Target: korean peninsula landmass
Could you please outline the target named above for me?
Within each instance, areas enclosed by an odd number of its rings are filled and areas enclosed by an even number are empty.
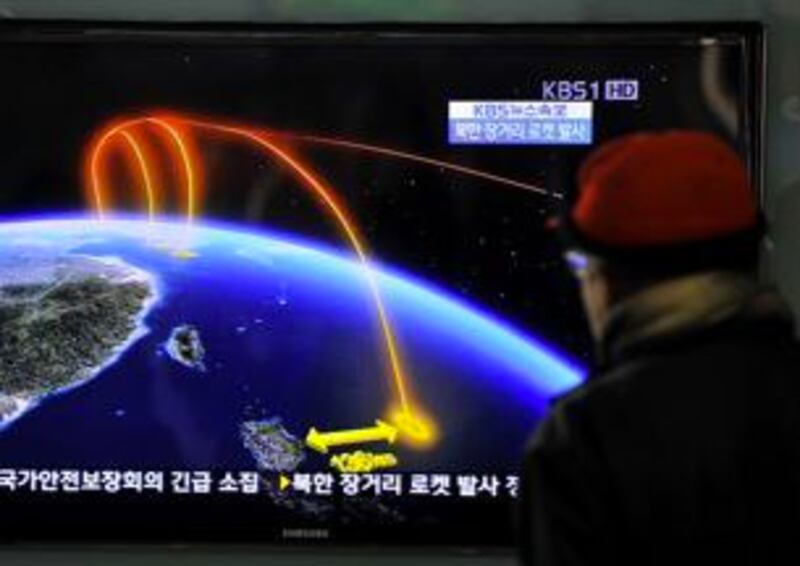
[[[145,331],[142,320],[156,299],[156,286],[151,275],[116,258],[68,254],[53,256],[18,257],[0,264],[0,427],[20,416],[46,395],[75,386],[91,378],[118,356]]]

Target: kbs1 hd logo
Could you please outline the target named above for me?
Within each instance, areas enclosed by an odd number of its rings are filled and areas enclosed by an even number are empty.
[[[632,79],[610,79],[605,81],[567,80],[546,80],[541,82],[541,99],[545,101],[592,101],[631,102],[638,101],[640,94],[640,85],[638,80]]]

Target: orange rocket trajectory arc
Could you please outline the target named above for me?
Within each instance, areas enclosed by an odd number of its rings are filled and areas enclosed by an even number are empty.
[[[148,125],[156,127],[169,138],[173,158],[181,163],[185,188],[187,224],[191,225],[199,211],[199,160],[190,147],[187,134],[195,130],[216,133],[253,145],[273,158],[297,178],[303,186],[315,195],[338,226],[355,253],[362,268],[377,315],[387,355],[394,401],[388,409],[387,419],[400,430],[402,441],[419,448],[432,446],[438,435],[434,420],[426,414],[414,395],[402,358],[395,333],[385,306],[380,288],[370,260],[367,246],[353,218],[335,190],[297,156],[280,142],[287,141],[315,144],[416,162],[495,183],[557,198],[562,196],[535,185],[474,168],[401,150],[344,139],[261,129],[174,114],[158,113],[115,122],[105,127],[90,145],[87,162],[88,197],[93,204],[99,218],[104,218],[108,205],[102,171],[102,160],[111,141],[117,138],[125,142],[139,169],[148,204],[148,215],[151,222],[156,214],[157,192],[153,177],[154,167],[139,138],[131,132]]]
[[[561,193],[549,191],[545,188],[526,182],[451,162],[393,148],[353,141],[345,139],[322,136],[302,134],[297,134],[289,132],[274,132],[273,136],[314,144],[348,149],[360,152],[376,154],[388,157],[410,161],[444,169],[461,174],[508,186],[514,188],[549,196],[559,199],[564,198]]]
[[[175,148],[175,154],[182,166],[185,185],[186,201],[186,215],[187,223],[191,224],[196,214],[197,186],[197,165],[183,134],[175,125],[158,117],[147,117],[127,119],[115,122],[107,126],[91,141],[86,166],[85,176],[89,189],[89,197],[99,218],[104,219],[108,204],[101,164],[110,143],[117,136],[127,143],[139,168],[147,200],[149,220],[153,222],[157,209],[157,193],[153,179],[154,164],[146,153],[140,140],[131,131],[147,124],[156,126],[166,133]]]
[[[155,218],[156,210],[155,193],[149,159],[145,155],[142,144],[138,138],[132,133],[124,129],[118,132],[126,142],[131,151],[140,171],[141,176],[147,202],[148,217],[152,222]]]
[[[320,199],[336,221],[356,254],[363,271],[379,320],[388,358],[397,407],[390,411],[392,420],[404,434],[405,441],[420,446],[430,445],[435,439],[436,434],[432,419],[426,416],[418,404],[414,401],[393,328],[386,310],[381,293],[370,262],[366,245],[354,221],[334,189],[321,180],[318,175],[287,150],[271,139],[270,134],[255,129],[197,120],[182,120],[188,124],[197,128],[238,137],[255,145],[275,157],[295,175]]]

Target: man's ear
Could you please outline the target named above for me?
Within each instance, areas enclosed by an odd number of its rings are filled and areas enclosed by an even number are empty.
[[[592,335],[597,341],[603,334],[611,304],[611,295],[607,277],[601,265],[593,261],[587,268],[580,280],[581,295]]]

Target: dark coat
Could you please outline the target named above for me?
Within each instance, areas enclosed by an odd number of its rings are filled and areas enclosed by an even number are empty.
[[[692,324],[642,340],[628,340],[625,348],[608,347],[610,359],[582,386],[558,401],[535,435],[526,457],[522,483],[520,532],[524,564],[537,566],[598,564],[665,565],[800,564],[800,348],[795,344],[791,321],[774,309],[740,309],[708,324]]]

